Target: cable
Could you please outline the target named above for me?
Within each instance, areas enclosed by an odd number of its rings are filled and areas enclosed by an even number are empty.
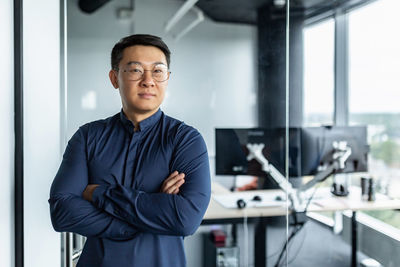
[[[273,266],[278,267],[281,265],[281,261],[285,251],[287,247],[291,245],[290,243],[297,234],[299,232],[303,229],[305,223],[298,224],[296,215],[298,214],[295,212],[291,213],[292,217],[293,215],[295,225],[294,229],[287,240],[286,241],[282,248],[283,249],[278,250],[270,255],[267,256],[266,259],[276,255],[280,250],[280,254],[276,263],[276,264]],[[306,206],[305,206],[304,210],[304,214],[306,214],[309,206],[316,192],[321,186],[321,183],[313,188],[313,191],[311,195],[307,200]],[[288,264],[289,263],[294,261],[298,255],[305,240],[305,234],[304,237],[301,242],[300,246],[295,255],[291,260],[287,259]]]
[[[294,229],[289,237],[285,243],[278,258],[278,260],[274,266],[274,267],[278,267],[282,264],[280,264],[285,251],[286,251],[286,248],[295,235],[302,229],[302,225],[300,226],[295,226],[295,229]]]
[[[310,204],[312,199],[313,199],[315,194],[318,188],[319,189],[321,185],[321,183],[319,184],[318,185],[314,187],[314,191],[313,192],[309,198],[305,207],[304,212],[305,213],[306,213]]]
[[[245,266],[248,266],[248,231],[248,221],[247,214],[247,210],[246,206],[243,210],[244,216],[243,220],[244,234],[244,260]]]
[[[266,256],[266,259],[268,259],[278,254],[278,252],[279,254],[282,249],[279,249],[269,255]]]
[[[300,224],[302,225],[296,225],[294,226],[295,228],[289,237],[286,241],[281,251],[277,261],[274,267],[279,267],[283,256],[287,246],[288,246],[290,242],[300,230],[304,227],[305,223]],[[319,185],[315,187],[313,192],[309,198],[307,202],[306,206],[304,210],[304,214],[306,214],[309,206],[317,190],[321,185],[320,183]],[[294,257],[290,260],[291,262],[295,260],[295,259],[298,255],[299,251],[300,251],[301,247],[300,248]],[[291,214],[294,218],[295,223],[297,223],[296,214],[295,212]],[[304,241],[303,239],[302,244]]]
[[[296,259],[300,252],[305,240],[306,234],[307,233],[304,233],[303,236],[303,238],[300,244],[299,248],[296,253],[292,258],[289,262],[288,260],[288,265],[290,264]],[[307,227],[306,229],[305,227],[303,232],[305,232],[307,231]]]

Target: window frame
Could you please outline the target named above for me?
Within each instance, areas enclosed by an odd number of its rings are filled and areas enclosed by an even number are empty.
[[[343,2],[333,9],[329,7],[324,7],[310,11],[305,17],[304,24],[304,28],[312,25],[321,23],[328,19],[332,18],[334,21],[335,34],[334,39],[335,44],[334,45],[334,116],[333,121],[335,126],[345,126],[349,125],[349,25],[348,14],[354,10],[379,0],[351,0]]]

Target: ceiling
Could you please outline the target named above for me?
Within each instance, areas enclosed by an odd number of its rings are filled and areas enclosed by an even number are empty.
[[[216,21],[225,22],[251,24],[257,24],[257,9],[268,6],[275,12],[285,12],[285,7],[274,4],[283,0],[199,0],[196,4],[207,16]],[[341,6],[349,6],[372,0],[290,0],[290,9],[293,14],[298,14],[300,13],[307,17],[317,15]]]
[[[276,15],[279,17],[286,16],[286,9],[285,2],[289,1],[291,15],[300,15],[306,18],[314,17],[323,14],[328,13],[332,10],[338,8],[346,9],[361,5],[375,0],[198,0],[196,6],[202,10],[207,16],[215,21],[257,25],[257,11],[261,8],[270,8],[272,15]],[[111,0],[78,0],[79,6],[82,11],[88,13],[92,13]],[[182,3],[188,0],[180,0]],[[134,0],[131,0],[133,5]]]

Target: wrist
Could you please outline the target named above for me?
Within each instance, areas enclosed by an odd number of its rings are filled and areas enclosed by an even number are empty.
[[[108,186],[106,185],[98,185],[93,191],[91,197],[91,202],[96,206],[99,208],[101,208],[103,205],[103,199],[104,194],[108,188]]]

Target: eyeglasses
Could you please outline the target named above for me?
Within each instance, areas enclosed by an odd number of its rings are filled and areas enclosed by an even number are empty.
[[[143,78],[145,71],[151,71],[152,77],[155,81],[159,82],[163,82],[169,79],[170,72],[166,66],[162,64],[160,64],[154,65],[153,69],[149,70],[145,70],[141,64],[140,64],[134,63],[136,64],[130,64],[128,68],[123,70],[123,72],[129,80],[135,81],[143,79]]]

